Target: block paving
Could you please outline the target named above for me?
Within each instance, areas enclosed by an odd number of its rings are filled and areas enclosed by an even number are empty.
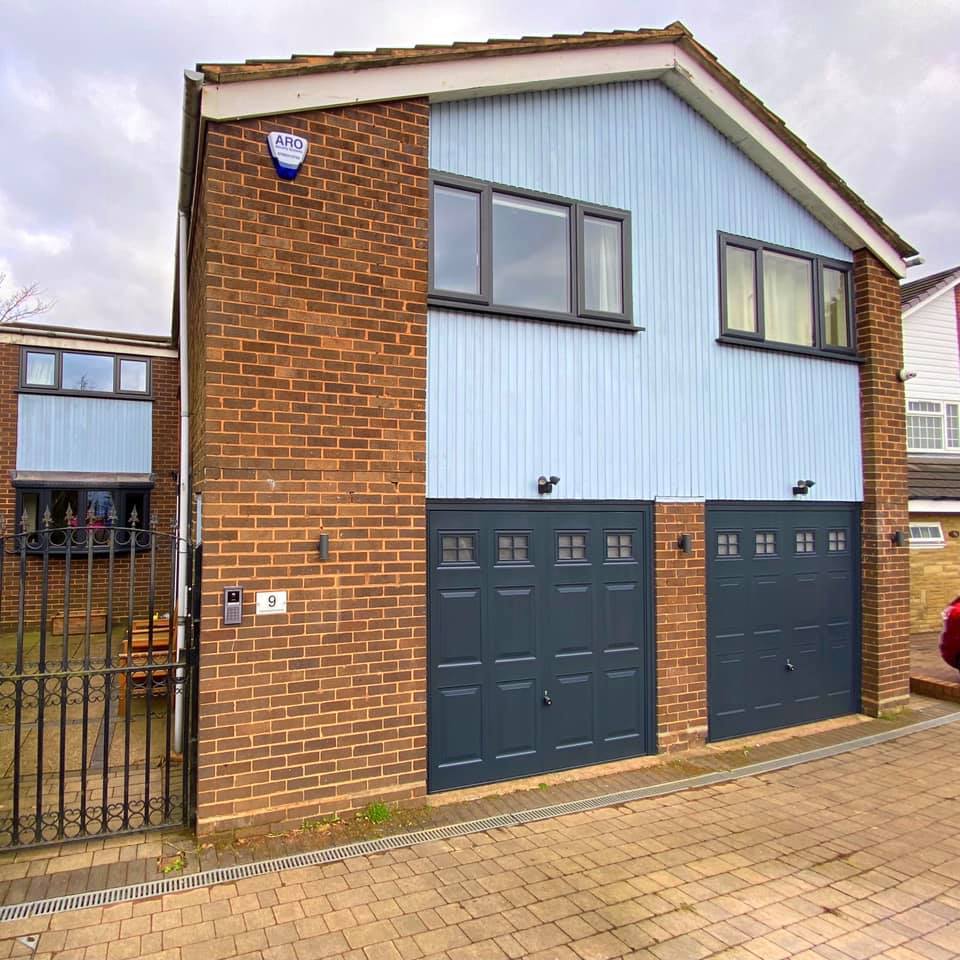
[[[138,957],[150,960],[314,960],[325,957],[370,960],[537,958],[541,960],[607,960],[611,958],[761,960],[796,957],[806,960],[943,960],[960,955],[960,840],[951,828],[959,811],[960,782],[950,774],[960,761],[960,739],[953,723],[849,753],[734,782],[323,866],[299,869],[142,901],[13,922],[0,926],[0,958],[33,956],[39,960],[117,960]],[[39,934],[35,953],[15,938]]]

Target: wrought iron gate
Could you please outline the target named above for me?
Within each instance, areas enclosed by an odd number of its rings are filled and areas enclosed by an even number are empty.
[[[191,546],[151,525],[141,529],[134,509],[126,527],[118,526],[115,513],[102,523],[91,513],[80,523],[67,511],[65,527],[53,528],[48,513],[34,528],[25,513],[12,534],[0,520],[0,849],[191,823],[194,802],[197,639],[191,602],[187,605],[183,635],[178,630],[176,596],[178,566],[185,561],[193,595],[198,596],[198,569]]]

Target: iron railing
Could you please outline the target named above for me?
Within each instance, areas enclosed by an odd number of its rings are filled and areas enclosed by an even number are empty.
[[[18,847],[190,823],[194,796],[196,691],[196,639],[190,610],[185,610],[185,642],[178,651],[176,593],[181,541],[174,534],[139,526],[135,509],[124,527],[113,514],[101,522],[91,513],[79,525],[67,510],[63,526],[54,527],[48,512],[34,528],[25,514],[12,535],[0,524],[0,848]],[[177,742],[179,711],[185,744]],[[187,551],[189,573],[193,573],[192,550]]]

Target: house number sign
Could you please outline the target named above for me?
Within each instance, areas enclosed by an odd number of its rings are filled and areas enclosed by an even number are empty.
[[[256,594],[256,615],[269,614],[282,614],[287,612],[287,591],[258,591]]]

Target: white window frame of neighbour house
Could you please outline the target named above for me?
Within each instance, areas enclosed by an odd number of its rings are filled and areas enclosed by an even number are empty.
[[[919,453],[960,451],[960,403],[944,401],[918,400],[910,400],[907,404],[907,451]]]
[[[933,549],[945,547],[945,541],[941,522],[920,522],[910,524],[910,547],[916,549]]]

